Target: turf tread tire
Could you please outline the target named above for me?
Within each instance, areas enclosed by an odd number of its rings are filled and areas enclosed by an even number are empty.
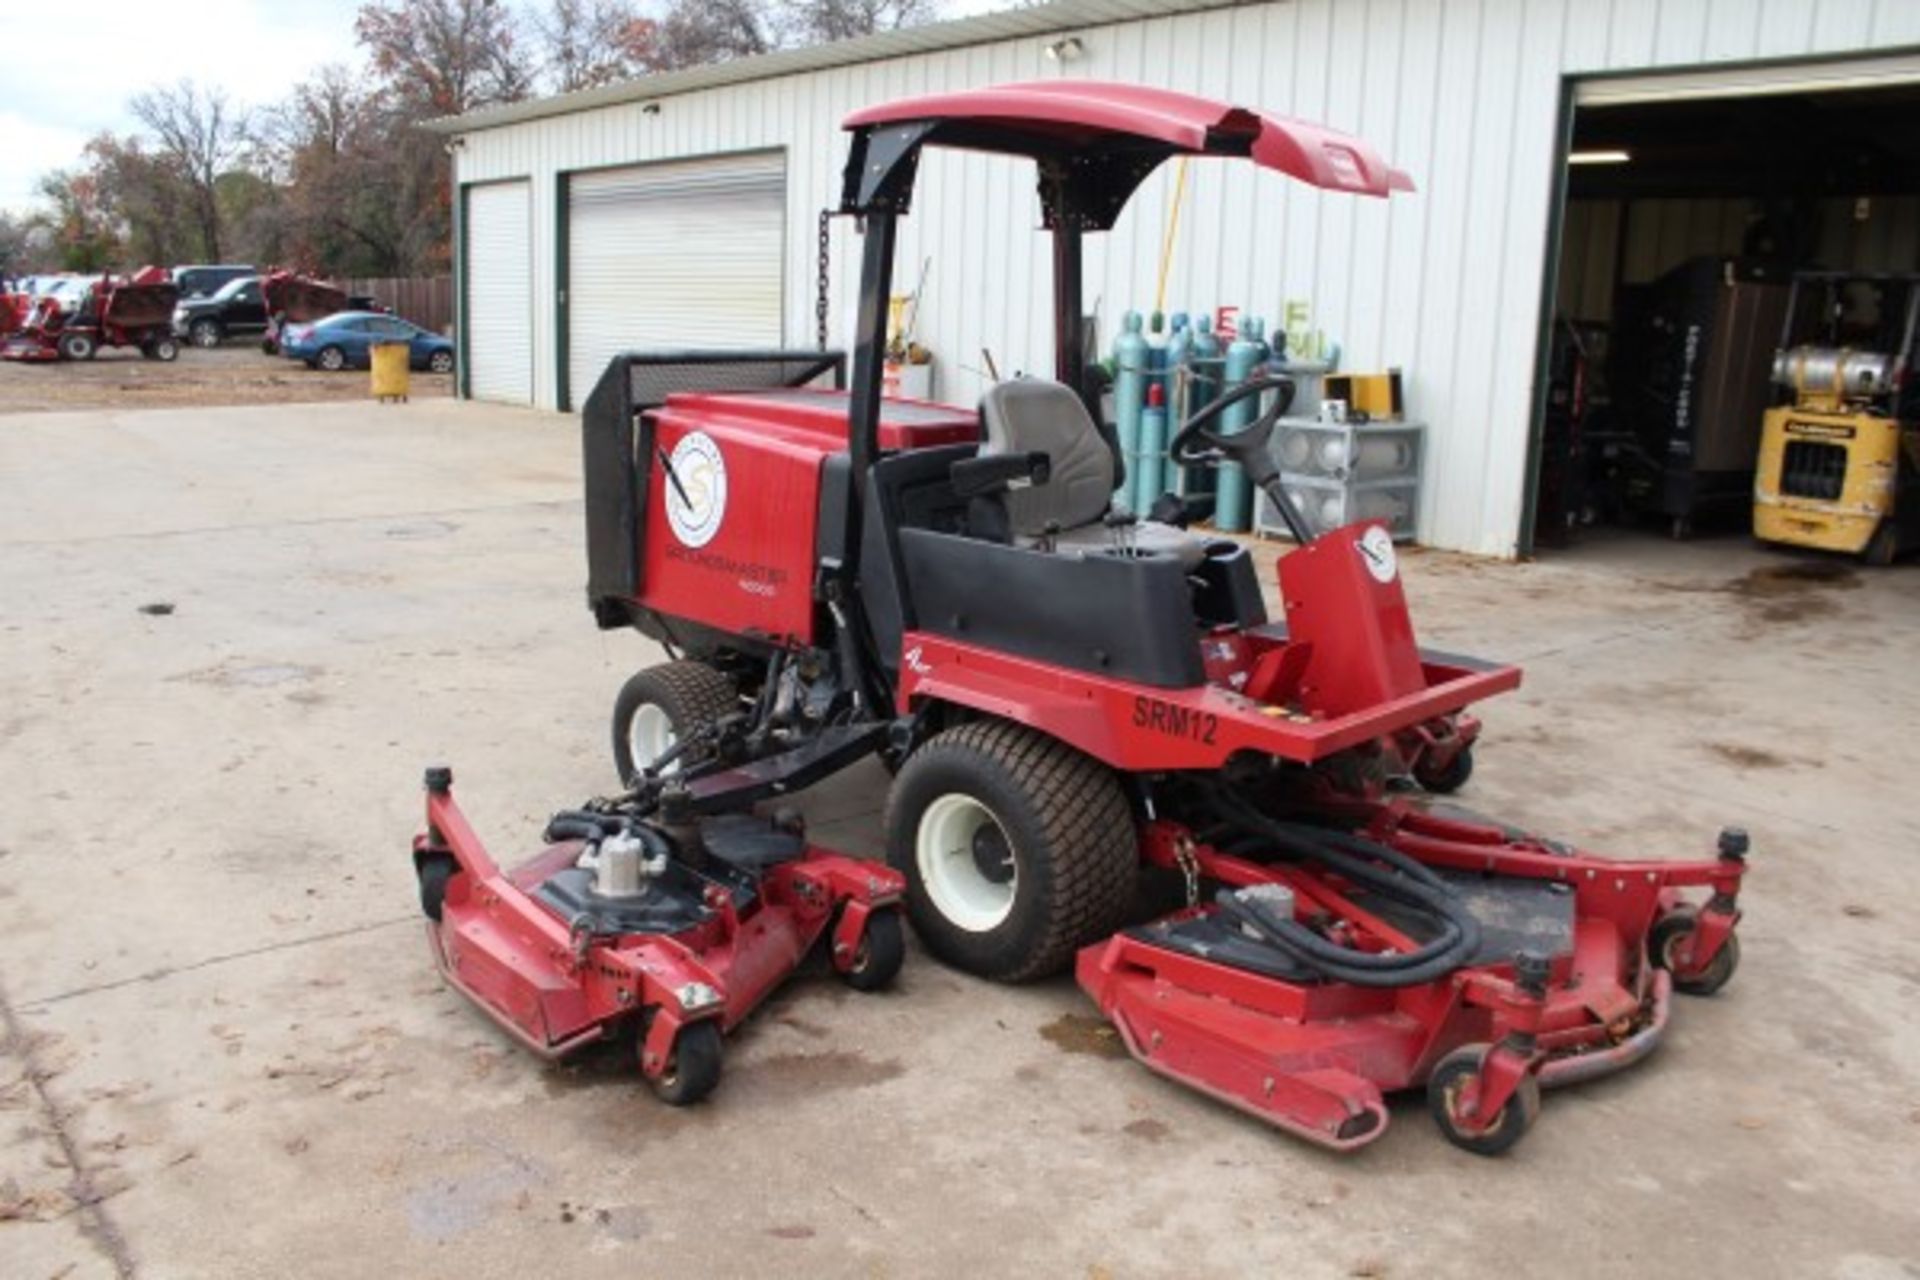
[[[911,755],[890,790],[886,823],[890,861],[909,878],[909,909],[917,930],[932,952],[949,963],[994,980],[1016,983],[1044,978],[1064,968],[1080,948],[1121,926],[1132,903],[1139,866],[1138,837],[1130,804],[1109,767],[1063,743],[1024,726],[1001,720],[978,720],[942,732]],[[920,813],[940,789],[906,812],[924,775],[957,765],[978,775],[998,772],[1012,785],[1034,823],[1047,855],[1045,868],[1032,864],[1033,849],[1022,848],[1017,829],[1008,831],[1022,875],[1039,880],[1046,901],[1037,929],[1014,929],[984,958],[958,950],[920,886],[914,846]],[[1001,812],[1002,796],[982,796],[1005,827],[1023,827],[1022,814]],[[1012,918],[981,937],[990,938],[1017,923]]]
[[[691,727],[711,723],[740,710],[740,695],[733,681],[721,671],[702,661],[679,659],[645,668],[627,680],[616,700],[612,729],[614,759],[621,781],[631,784],[637,774],[632,761],[628,733],[631,718],[642,704],[650,702],[661,707],[673,723],[676,737],[684,737]]]

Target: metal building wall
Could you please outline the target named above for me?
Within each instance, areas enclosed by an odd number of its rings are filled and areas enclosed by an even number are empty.
[[[1046,58],[1046,40],[1028,37],[663,97],[655,114],[631,103],[466,133],[456,154],[460,183],[527,174],[535,183],[536,401],[554,408],[555,199],[560,171],[774,145],[788,148],[788,343],[811,345],[816,212],[836,201],[844,144],[837,122],[855,107],[893,97],[1065,74],[1148,83],[1227,98],[1360,133],[1415,177],[1419,193],[1387,203],[1322,194],[1239,162],[1194,162],[1168,292],[1169,310],[1232,304],[1273,319],[1286,298],[1310,299],[1316,325],[1341,342],[1347,368],[1402,366],[1411,410],[1430,424],[1428,488],[1418,534],[1427,544],[1504,557],[1515,553],[1522,519],[1534,370],[1564,76],[1871,51],[1920,44],[1920,0],[1290,0],[1076,29],[1085,55],[1064,65]],[[1002,372],[1047,370],[1046,262],[1029,168],[993,158],[934,153],[923,167],[916,208],[903,227],[895,291],[911,290],[924,258],[931,258],[922,334],[939,358],[938,395],[969,404],[983,387],[981,348],[990,348]],[[1086,294],[1108,339],[1123,309],[1150,306],[1174,171],[1170,165],[1148,183],[1110,236],[1090,238]],[[833,224],[834,341],[847,330],[858,248],[848,226]]]

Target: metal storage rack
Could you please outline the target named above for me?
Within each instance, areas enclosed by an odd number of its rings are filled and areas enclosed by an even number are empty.
[[[1282,484],[1315,536],[1360,519],[1384,519],[1395,542],[1412,539],[1418,519],[1424,424],[1400,421],[1356,423],[1288,416],[1279,420],[1269,447],[1281,470]],[[1263,493],[1256,508],[1255,529],[1262,534],[1287,535],[1286,528]]]

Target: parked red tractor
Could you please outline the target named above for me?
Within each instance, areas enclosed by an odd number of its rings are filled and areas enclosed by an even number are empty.
[[[1281,486],[1266,443],[1294,390],[1280,375],[1251,380],[1184,423],[1171,445],[1183,465],[1236,462],[1264,489],[1300,544],[1278,566],[1283,619],[1270,618],[1247,546],[1195,532],[1171,496],[1149,521],[1110,506],[1122,465],[1083,362],[1081,240],[1110,227],[1140,183],[1171,155],[1238,157],[1324,189],[1377,199],[1412,186],[1363,142],[1315,126],[1163,90],[1070,80],[918,98],[855,113],[840,210],[862,220],[863,266],[850,390],[837,356],[798,352],[634,354],[614,359],[583,412],[590,605],[602,627],[637,627],[673,658],[632,677],[616,700],[613,755],[642,812],[670,776],[691,812],[715,814],[794,790],[871,753],[893,768],[886,841],[916,932],[946,962],[991,979],[1022,982],[1077,963],[1081,983],[1147,1066],[1325,1146],[1355,1148],[1385,1132],[1384,1092],[1423,1085],[1446,1136],[1475,1152],[1506,1150],[1533,1122],[1540,1086],[1584,1079],[1640,1058],[1667,1025],[1669,990],[1712,991],[1731,976],[1746,839],[1730,830],[1706,861],[1609,861],[1463,814],[1430,799],[1466,781],[1477,727],[1464,708],[1520,683],[1517,668],[1418,647],[1387,530],[1365,521],[1312,539]],[[882,363],[896,236],[925,146],[947,146],[1033,159],[1052,250],[1055,379],[1003,382],[972,412],[881,397]],[[1163,869],[1183,890],[1183,906],[1147,925],[1128,918],[1143,867]],[[1230,434],[1219,423],[1231,402],[1254,401],[1252,425]]]
[[[103,347],[137,347],[146,358],[172,362],[179,355],[179,345],[171,331],[171,315],[179,294],[163,269],[148,266],[128,278],[105,275],[89,290],[82,305],[70,315],[50,296],[34,301],[0,349],[0,358],[28,362],[92,359]]]

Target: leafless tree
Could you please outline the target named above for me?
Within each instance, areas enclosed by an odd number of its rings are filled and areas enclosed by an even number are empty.
[[[654,70],[666,70],[709,64],[770,52],[778,45],[768,5],[754,0],[672,0],[659,26],[658,38],[652,62]]]
[[[787,0],[784,7],[791,40],[804,44],[821,43],[852,38],[929,22],[939,17],[939,0]]]
[[[216,88],[203,89],[185,78],[172,87],[161,87],[136,95],[128,106],[153,135],[161,156],[176,166],[192,194],[192,210],[202,244],[212,260],[220,260],[222,248],[222,222],[216,185],[219,179],[240,157],[247,141],[246,114]]]
[[[549,87],[558,92],[571,92],[642,75],[652,64],[659,24],[641,15],[633,0],[549,0],[545,9],[534,11],[531,20],[542,47],[542,61]]]

